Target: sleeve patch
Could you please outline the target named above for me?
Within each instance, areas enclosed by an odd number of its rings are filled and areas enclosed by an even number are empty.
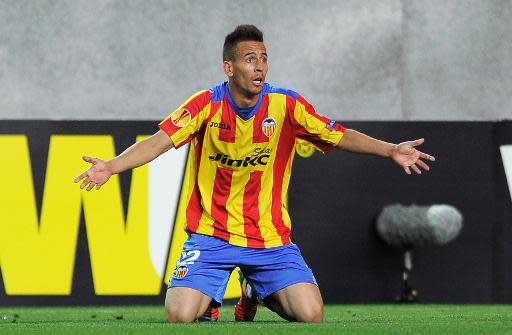
[[[326,126],[329,131],[333,131],[336,127],[336,121],[332,120],[328,120],[330,121],[326,124]]]
[[[185,108],[181,108],[171,113],[170,118],[173,124],[176,126],[180,128],[184,127],[189,124],[192,118],[191,112]]]

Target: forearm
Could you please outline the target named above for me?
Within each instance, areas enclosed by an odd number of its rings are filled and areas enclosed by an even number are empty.
[[[379,140],[359,132],[351,129],[347,129],[344,134],[337,147],[342,150],[358,153],[371,154],[380,156],[385,157],[390,157],[392,151],[397,145]]]
[[[108,167],[112,173],[119,173],[145,164],[153,160],[163,153],[167,151],[173,147],[172,142],[164,132],[160,131],[153,135],[132,145],[116,157],[106,162]]]

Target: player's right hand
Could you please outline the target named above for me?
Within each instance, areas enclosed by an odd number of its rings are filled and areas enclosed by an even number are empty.
[[[95,186],[98,191],[102,185],[105,184],[113,173],[108,167],[106,162],[100,159],[87,156],[82,157],[83,160],[92,164],[92,166],[84,172],[75,178],[74,182],[77,183],[84,179],[80,186],[81,189],[87,188],[85,189],[90,192]]]

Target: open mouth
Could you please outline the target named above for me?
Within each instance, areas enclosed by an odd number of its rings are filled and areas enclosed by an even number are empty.
[[[263,83],[263,78],[257,78],[252,80],[253,84],[257,86],[261,86]]]

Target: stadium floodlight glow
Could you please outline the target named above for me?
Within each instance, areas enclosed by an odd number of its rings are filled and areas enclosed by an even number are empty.
[[[443,245],[455,239],[459,234],[462,227],[463,217],[461,213],[454,207],[446,204],[439,204],[428,206],[421,206],[415,205],[405,206],[401,204],[393,204],[384,207],[376,221],[376,230],[379,236],[389,245],[393,247],[404,249],[403,285],[403,289],[401,293],[397,298],[397,302],[415,302],[417,299],[417,291],[409,285],[410,274],[413,268],[412,255],[412,248],[419,247],[437,245]]]

